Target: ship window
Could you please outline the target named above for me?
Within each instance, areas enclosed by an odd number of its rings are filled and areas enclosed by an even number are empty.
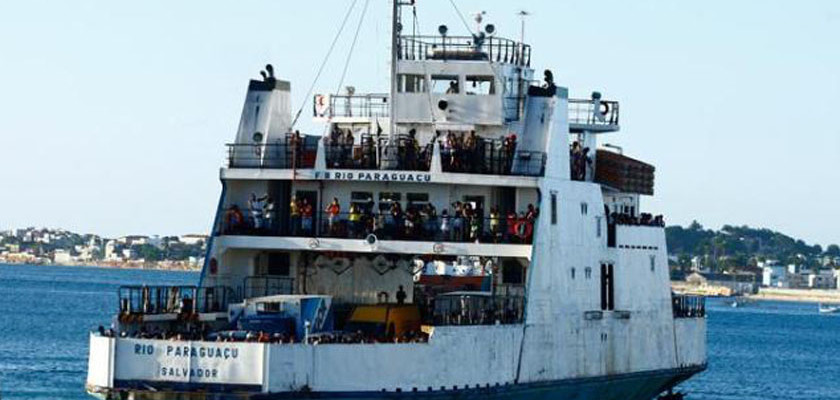
[[[429,201],[429,197],[428,193],[407,193],[407,201],[410,203],[428,203]]]
[[[351,192],[351,204],[358,206],[363,213],[368,213],[372,212],[373,198],[373,194],[370,192]]]
[[[459,88],[458,77],[454,75],[431,75],[431,86],[433,94],[456,94],[460,92]]]
[[[600,238],[602,235],[602,226],[601,222],[602,220],[601,216],[596,216],[596,233],[598,238]]]
[[[495,95],[495,80],[493,76],[470,76],[469,74],[466,78],[466,82],[465,93],[469,95]]]
[[[395,192],[379,192],[379,209],[383,211],[388,211],[393,203],[399,203],[401,200],[401,193]]]
[[[651,255],[650,258],[650,268],[651,272],[653,272],[655,271],[655,267],[656,259],[655,255]]]
[[[571,269],[571,279],[575,279],[576,271],[576,270],[573,266]]]
[[[601,303],[601,310],[614,310],[615,306],[614,301],[614,269],[612,264],[601,264],[601,274],[600,279],[601,283],[600,287]]]
[[[554,225],[558,224],[557,223],[557,197],[556,193],[551,193],[551,223]]]
[[[585,270],[585,278],[587,279],[591,279],[592,273],[592,268],[590,267],[586,267]]]
[[[584,202],[582,203],[581,204],[581,214],[583,215],[587,215],[588,213],[588,204]]]
[[[400,74],[399,77],[399,84],[398,86],[399,92],[406,93],[421,93],[426,92],[425,76],[417,74]]]

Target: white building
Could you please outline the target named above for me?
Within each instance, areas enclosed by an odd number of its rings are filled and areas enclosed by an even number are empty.
[[[179,241],[185,244],[190,245],[195,245],[201,243],[205,241],[207,237],[205,235],[189,234],[188,235],[184,235],[179,237]]]
[[[820,270],[820,271],[808,274],[807,276],[808,288],[815,289],[833,289],[837,287],[835,274],[833,270]]]
[[[785,288],[789,287],[789,281],[787,278],[787,273],[786,269],[783,265],[767,263],[763,263],[764,265],[762,268],[763,273],[762,278],[762,286],[769,287],[774,287]]]
[[[61,249],[54,250],[53,259],[53,263],[56,264],[64,264],[64,265],[72,263],[73,259],[69,251]]]
[[[118,255],[116,252],[116,246],[117,242],[113,240],[109,240],[105,246],[105,250],[104,254],[105,260],[110,261],[114,261],[119,259]]]

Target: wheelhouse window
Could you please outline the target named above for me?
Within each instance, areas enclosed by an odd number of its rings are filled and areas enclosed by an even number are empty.
[[[432,92],[435,94],[456,94],[460,93],[459,83],[458,76],[454,75],[431,75],[431,82]]]
[[[465,93],[469,95],[494,95],[496,91],[495,88],[495,78],[492,76],[471,76],[469,74],[466,78],[466,84]]]
[[[550,203],[551,209],[551,221],[552,225],[556,225],[557,223],[557,194],[555,193],[551,193],[551,201],[550,199],[551,205]]]
[[[422,93],[426,92],[426,83],[425,76],[417,74],[400,74],[399,77],[399,83],[398,88],[400,93]]]

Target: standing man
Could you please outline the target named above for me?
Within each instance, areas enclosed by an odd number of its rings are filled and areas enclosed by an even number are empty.
[[[398,306],[399,305],[401,305],[405,304],[405,299],[406,301],[407,296],[406,292],[404,290],[403,285],[399,285],[398,290],[396,293],[396,298]]]

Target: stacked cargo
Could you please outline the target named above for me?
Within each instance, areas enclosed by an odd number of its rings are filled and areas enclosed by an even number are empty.
[[[606,185],[622,192],[646,195],[653,195],[654,191],[654,176],[655,168],[651,165],[617,153],[605,150],[597,150],[596,157],[595,182]]]

